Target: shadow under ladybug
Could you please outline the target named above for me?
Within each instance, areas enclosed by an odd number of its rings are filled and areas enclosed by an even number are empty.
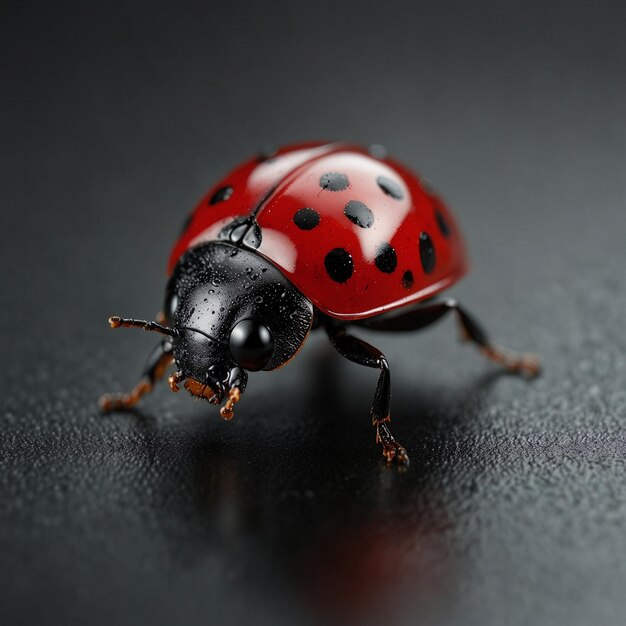
[[[165,335],[149,359],[142,379],[130,393],[101,397],[101,408],[106,411],[133,408],[174,362],[177,370],[167,379],[173,392],[182,384],[188,392],[217,406],[226,400],[219,413],[229,420],[247,385],[248,371],[275,370],[291,361],[313,329],[325,330],[333,347],[348,360],[380,371],[370,415],[386,461],[408,464],[408,453],[394,438],[389,427],[391,386],[389,365],[382,351],[349,333],[350,326],[392,332],[419,330],[451,312],[458,318],[464,338],[475,344],[486,357],[515,373],[536,376],[540,370],[537,358],[529,354],[518,354],[495,346],[481,327],[455,299],[433,300],[433,296],[455,283],[465,272],[467,264],[460,234],[449,210],[408,169],[359,147],[342,144],[310,144],[281,149],[271,157],[245,162],[208,194],[189,219],[171,257],[164,312],[158,322],[110,317],[111,327],[135,327]]]

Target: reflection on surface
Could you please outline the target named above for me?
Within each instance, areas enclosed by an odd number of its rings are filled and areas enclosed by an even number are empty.
[[[198,507],[205,512],[207,525],[213,529],[212,540],[241,557],[240,548],[252,541],[256,550],[242,558],[260,559],[279,589],[283,583],[293,586],[303,605],[321,615],[339,620],[381,617],[400,610],[407,602],[426,601],[444,591],[451,572],[445,541],[440,534],[449,525],[444,512],[420,493],[420,480],[382,465],[355,467],[354,459],[334,464],[328,459],[313,464],[308,454],[299,461],[290,456],[285,465],[273,470],[269,466],[276,458],[276,449],[268,451],[268,466],[239,463],[219,456],[199,469],[198,481],[210,481],[211,487],[202,482],[198,485]]]
[[[403,518],[392,506],[390,510],[383,509],[380,500],[359,515],[352,515],[337,521],[337,527],[328,529],[308,547],[310,554],[301,562],[303,591],[313,607],[322,613],[343,620],[388,618],[417,601],[427,602],[444,591],[454,565],[448,562],[445,542],[437,532],[445,527],[444,517],[440,511],[423,509],[420,515]]]

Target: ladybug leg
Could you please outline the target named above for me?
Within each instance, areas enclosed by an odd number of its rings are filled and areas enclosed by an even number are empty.
[[[99,404],[102,411],[107,412],[115,410],[126,410],[131,408],[137,404],[142,396],[152,391],[155,383],[164,376],[167,367],[173,362],[172,349],[172,344],[169,340],[165,340],[158,345],[149,356],[142,377],[135,387],[129,393],[123,394],[104,394],[100,399]]]
[[[372,318],[363,322],[363,326],[373,330],[398,331],[416,330],[433,323],[449,312],[455,312],[460,323],[463,338],[474,343],[485,356],[511,372],[532,377],[538,376],[540,369],[540,364],[537,356],[529,353],[518,353],[497,346],[490,341],[487,334],[475,319],[454,299],[448,299],[442,302],[425,305],[407,312],[397,315],[388,317]]]
[[[482,354],[492,361],[511,372],[534,378],[540,373],[541,367],[537,354],[515,352],[498,346],[492,343],[483,329],[455,300],[450,300],[449,305],[456,313],[460,323],[463,338],[476,344]]]
[[[372,422],[376,429],[376,442],[382,444],[384,456],[389,463],[394,461],[400,465],[408,465],[409,459],[406,451],[394,438],[389,429],[391,389],[389,365],[383,353],[373,346],[347,333],[344,327],[338,326],[327,326],[327,333],[332,344],[339,354],[353,362],[367,367],[381,369],[371,409]]]

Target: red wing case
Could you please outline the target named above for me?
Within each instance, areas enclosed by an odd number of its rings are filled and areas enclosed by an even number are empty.
[[[343,144],[308,145],[281,150],[270,159],[250,161],[235,170],[209,193],[193,214],[189,225],[174,249],[170,262],[170,271],[186,248],[217,239],[232,220],[248,216],[259,235],[254,242],[257,251],[278,267],[290,281],[324,313],[340,319],[362,319],[428,298],[449,287],[463,276],[467,269],[467,258],[462,237],[453,215],[436,196],[422,185],[417,176],[395,161],[373,157],[365,148]]]

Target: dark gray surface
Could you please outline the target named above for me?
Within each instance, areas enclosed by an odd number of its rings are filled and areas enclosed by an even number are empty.
[[[232,3],[218,7],[134,2],[94,9],[88,4],[24,3],[2,10],[2,245],[0,249],[4,365],[0,441],[0,618],[1,624],[282,624],[357,621],[370,623],[622,625],[626,620],[625,348],[626,110],[624,15],[617,3],[360,3],[356,4]],[[153,340],[149,335],[108,331],[105,318],[111,313],[150,316],[160,307],[166,257],[184,215],[219,175],[267,142],[286,142],[317,137],[379,142],[434,181],[461,219],[472,254],[474,272],[453,291],[506,346],[541,351],[546,375],[532,384],[501,374],[467,346],[458,346],[451,320],[415,336],[368,335],[388,354],[393,374],[395,432],[411,453],[412,467],[402,475],[379,464],[367,413],[376,375],[340,361],[321,337],[314,337],[294,362],[276,374],[254,376],[234,422],[224,424],[213,409],[161,389],[134,415],[99,416],[95,404],[99,393],[132,385]]]

